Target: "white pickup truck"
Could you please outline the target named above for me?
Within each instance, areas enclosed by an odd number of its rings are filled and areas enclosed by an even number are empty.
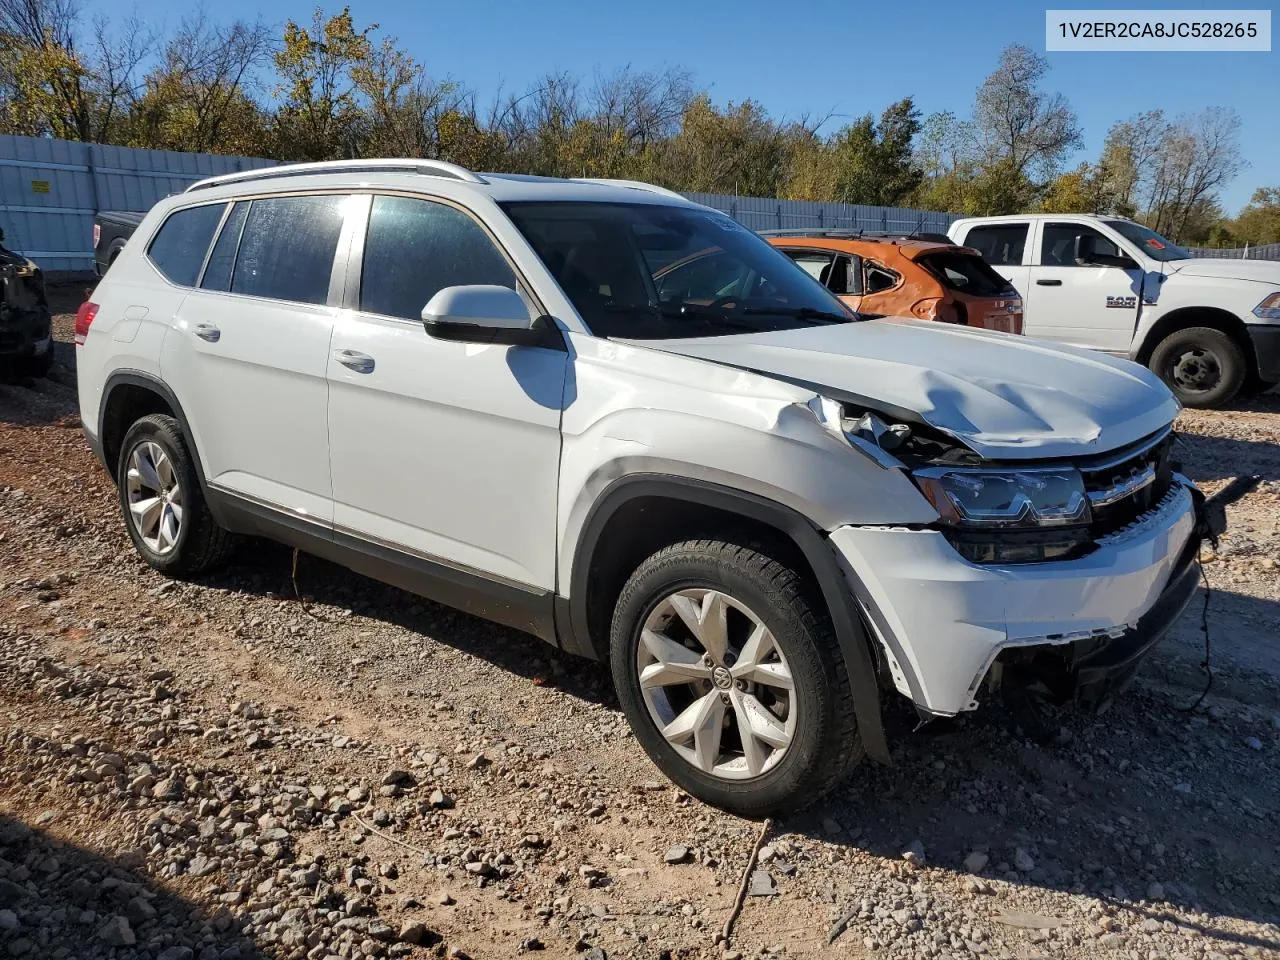
[[[1041,214],[960,219],[947,231],[953,242],[980,250],[989,263],[1018,289],[1024,304],[1024,331],[1027,336],[1100,350],[1143,363],[1160,376],[1186,406],[1211,407],[1225,404],[1243,390],[1262,391],[1280,382],[1280,262],[1197,258],[1143,225],[1118,217],[1083,215]]]

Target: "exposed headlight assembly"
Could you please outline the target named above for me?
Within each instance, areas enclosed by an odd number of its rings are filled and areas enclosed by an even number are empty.
[[[1254,315],[1261,319],[1268,320],[1275,320],[1280,321],[1280,292],[1276,292],[1263,299],[1252,311]]]
[[[1092,520],[1082,475],[1073,468],[1008,469],[981,469],[930,467],[915,471],[913,477],[923,493],[938,512],[943,523],[954,527],[974,529],[1028,529],[1087,524]]]

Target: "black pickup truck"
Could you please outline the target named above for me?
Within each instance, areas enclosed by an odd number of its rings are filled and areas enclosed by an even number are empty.
[[[93,240],[95,251],[95,270],[98,276],[102,276],[121,251],[129,238],[145,215],[144,213],[121,211],[103,211],[96,215],[93,228]]]

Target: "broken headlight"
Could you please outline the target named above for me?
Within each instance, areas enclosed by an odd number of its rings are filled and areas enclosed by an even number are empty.
[[[1005,469],[978,469],[943,467],[928,467],[912,473],[916,483],[947,525],[967,529],[1016,528],[1024,529],[1089,524],[1091,517],[1082,475],[1073,468]]]

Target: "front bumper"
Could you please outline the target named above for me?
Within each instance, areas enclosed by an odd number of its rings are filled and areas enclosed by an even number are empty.
[[[23,311],[0,308],[0,357],[26,359],[42,357],[52,350],[51,315],[46,311]]]
[[[1100,540],[1095,552],[1076,560],[1017,565],[978,565],[965,562],[938,531],[877,527],[842,527],[830,535],[852,589],[884,651],[894,685],[928,713],[947,716],[978,707],[978,693],[996,659],[1012,649],[1057,646],[1089,650],[1089,661],[1080,660],[1081,683],[1103,683],[1132,668],[1180,614],[1195,590],[1196,554],[1200,537],[1194,489],[1180,483],[1153,509],[1127,528]]]
[[[1251,324],[1246,327],[1252,343],[1257,362],[1259,380],[1270,382],[1280,382],[1280,324]]]

